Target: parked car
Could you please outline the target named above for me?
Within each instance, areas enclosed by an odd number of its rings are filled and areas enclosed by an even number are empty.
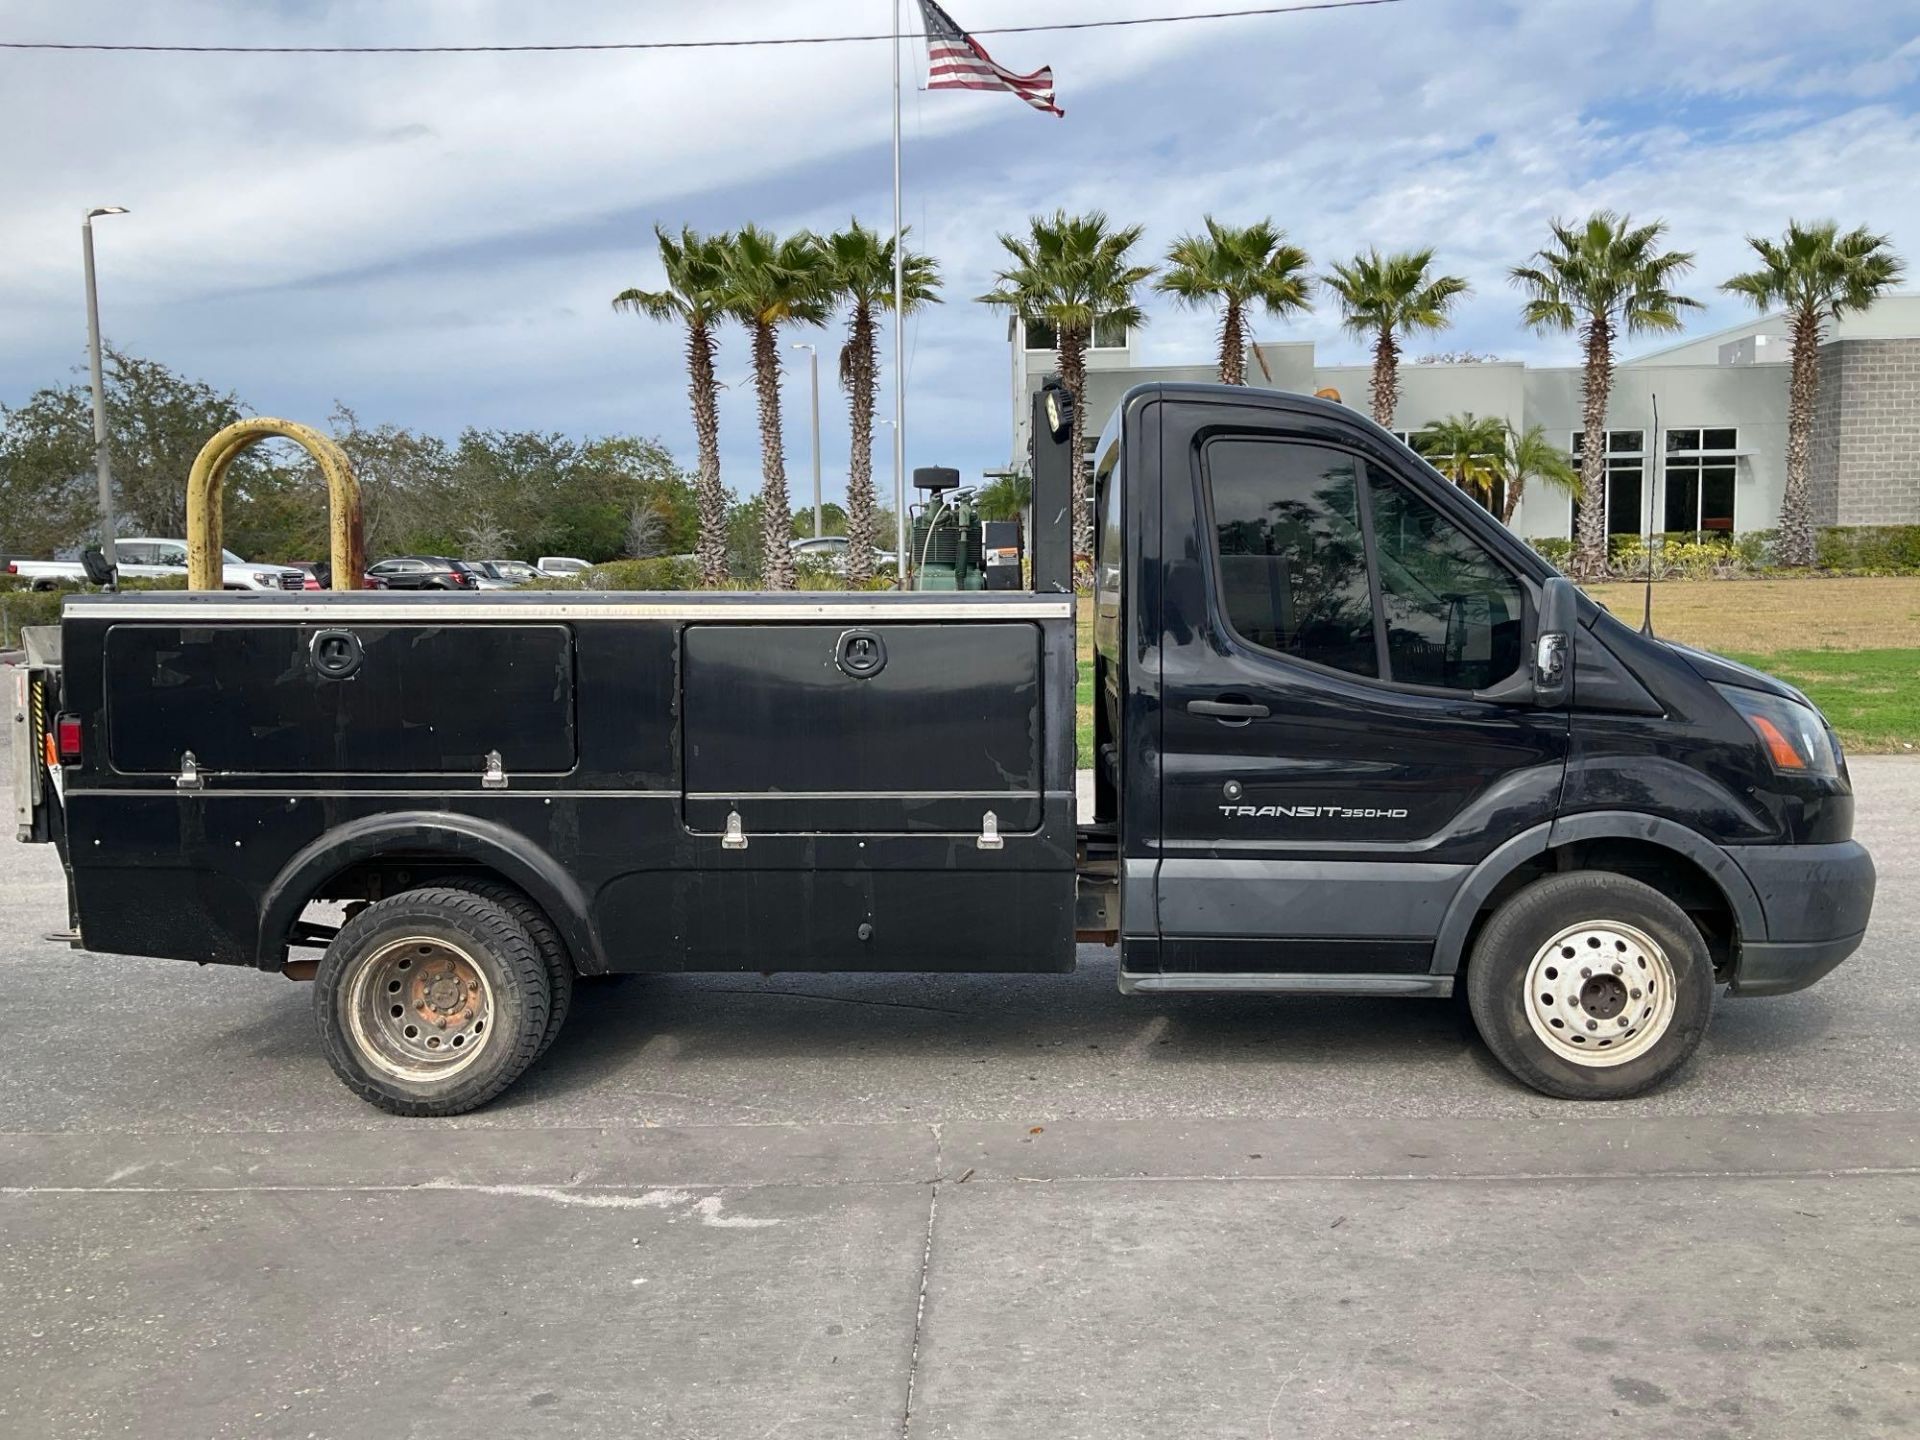
[[[527,562],[512,560],[463,561],[467,568],[475,573],[478,588],[482,590],[510,589],[529,582],[546,578],[538,568]]]
[[[795,561],[811,561],[825,565],[835,574],[845,574],[849,547],[848,538],[840,534],[797,539],[792,542],[791,547]],[[896,565],[896,557],[892,552],[875,548],[874,565],[880,567]]]
[[[411,590],[475,590],[479,588],[478,575],[462,562],[445,557],[433,556],[401,556],[383,560],[368,568],[369,575],[384,582],[385,588]]]
[[[331,565],[327,562],[291,562],[290,568],[299,570],[305,578],[302,588],[308,591],[318,591],[331,589]],[[363,573],[361,589],[389,589],[385,580],[370,573]]]
[[[156,579],[187,574],[187,546],[185,540],[144,537],[115,539],[118,573],[121,579]],[[230,590],[303,590],[305,575],[295,567],[250,563],[223,549],[223,588]],[[47,590],[61,583],[79,583],[88,579],[81,561],[18,561],[8,562],[7,573],[30,579],[33,589]]]
[[[543,556],[536,559],[535,566],[541,573],[549,576],[567,578],[573,577],[590,568],[592,563],[575,557],[553,556]]]

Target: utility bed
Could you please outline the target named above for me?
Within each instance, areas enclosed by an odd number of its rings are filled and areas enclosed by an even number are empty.
[[[372,896],[437,867],[506,864],[525,889],[563,894],[589,947],[582,970],[775,969],[1066,970],[1072,963],[1075,847],[1072,600],[1021,593],[747,594],[234,595],[154,593],[77,598],[66,605],[60,709],[80,717],[94,751],[64,775],[67,852],[87,947],[279,968],[310,897]]]

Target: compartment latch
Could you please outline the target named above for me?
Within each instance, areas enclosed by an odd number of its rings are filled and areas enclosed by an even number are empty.
[[[203,789],[203,782],[196,756],[189,750],[182,754],[180,770],[175,780],[176,788],[183,791]]]
[[[481,782],[483,789],[500,790],[508,788],[509,781],[503,765],[503,760],[499,751],[493,750],[486,755]]]
[[[976,848],[983,850],[999,850],[1004,848],[1004,841],[999,832],[997,816],[991,809],[983,814],[981,831],[976,842]]]
[[[730,850],[743,850],[748,847],[748,839],[744,833],[742,818],[737,810],[730,810],[726,818],[722,842],[722,848]]]

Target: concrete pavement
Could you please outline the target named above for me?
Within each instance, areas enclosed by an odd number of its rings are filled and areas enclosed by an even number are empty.
[[[1069,977],[672,977],[590,988],[553,1053],[500,1104],[457,1122],[398,1122],[362,1106],[333,1081],[314,1042],[307,990],[272,977],[76,954],[38,939],[65,924],[56,864],[42,847],[0,851],[0,1434],[15,1436],[657,1435],[662,1436],[1538,1436],[1573,1426],[1688,1437],[1920,1433],[1920,762],[1859,760],[1860,830],[1882,869],[1874,927],[1863,952],[1805,995],[1721,1004],[1698,1061],[1663,1093],[1604,1109],[1545,1101],[1507,1080],[1442,1002],[1119,997],[1104,950]]]

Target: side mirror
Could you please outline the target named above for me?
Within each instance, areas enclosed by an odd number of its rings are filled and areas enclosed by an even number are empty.
[[[82,551],[81,564],[88,581],[94,585],[104,588],[112,588],[116,582],[116,569],[107,563],[102,549],[98,546],[89,546]]]
[[[1571,697],[1574,630],[1577,623],[1577,590],[1571,581],[1557,575],[1544,582],[1537,607],[1527,663],[1512,676],[1491,688],[1475,692],[1474,699],[1498,704],[1525,705],[1546,709],[1565,706]]]
[[[1565,705],[1571,697],[1572,683],[1574,631],[1577,624],[1577,591],[1571,580],[1555,575],[1544,582],[1538,607],[1531,661],[1533,701],[1540,708],[1556,708]]]

